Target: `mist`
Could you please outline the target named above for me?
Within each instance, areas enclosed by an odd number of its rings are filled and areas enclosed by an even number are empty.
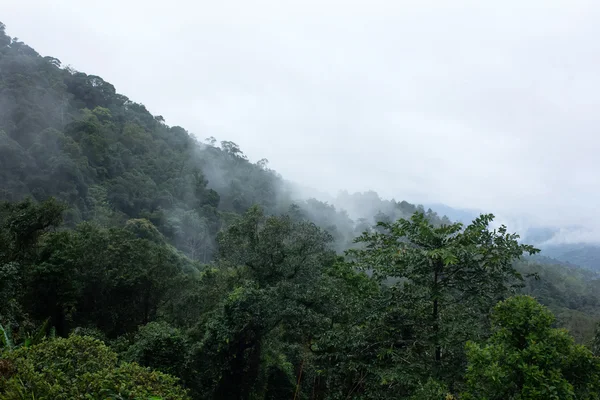
[[[476,208],[509,215],[530,215],[536,224],[596,226],[600,220],[594,205],[600,200],[596,175],[598,142],[595,133],[600,82],[596,77],[599,4],[591,1],[512,1],[490,4],[463,0],[450,6],[434,1],[376,2],[372,3],[328,1],[279,4],[271,0],[250,4],[237,1],[214,3],[114,1],[83,7],[67,0],[50,3],[29,0],[4,6],[3,18],[10,27],[18,27],[19,36],[45,54],[60,54],[64,63],[103,77],[165,117],[169,123],[184,126],[201,139],[210,135],[237,142],[251,159],[269,158],[272,168],[291,180],[334,196],[340,191],[359,192],[374,190],[386,198],[399,198],[418,203],[439,202],[461,208]],[[145,19],[134,17],[143,6]],[[57,19],[46,18],[50,11]]]
[[[9,35],[0,21],[0,304],[1,361],[10,370],[0,380],[0,393],[19,398],[76,398],[85,385],[93,398],[109,392],[118,397],[227,398],[516,398],[554,386],[556,397],[592,397],[600,388],[600,254],[595,167],[597,163],[594,98],[595,73],[556,86],[569,72],[582,72],[596,57],[573,53],[574,42],[597,33],[592,3],[542,2],[489,4],[460,0],[447,6],[428,1],[395,3],[376,0],[364,6],[338,1],[287,3],[260,0],[252,3],[114,2],[79,4],[59,0],[24,11],[20,3],[9,5],[10,32],[20,33],[25,14],[24,42]],[[81,375],[60,366],[83,365],[88,354],[98,354],[103,361]],[[546,379],[523,386],[518,384],[532,367]],[[571,69],[552,70],[555,56],[570,60]],[[525,363],[533,344],[540,362]],[[536,342],[514,347],[525,336]],[[528,328],[522,321],[542,321]]]
[[[239,1],[214,3],[111,1],[83,6],[67,0],[50,3],[28,0],[4,6],[3,19],[10,29],[44,55],[59,55],[63,64],[104,77],[123,92],[164,116],[169,124],[184,126],[201,141],[210,135],[238,143],[250,160],[269,159],[269,167],[288,180],[318,192],[295,197],[324,199],[356,219],[361,214],[337,198],[338,192],[377,192],[381,198],[491,212],[520,231],[544,227],[559,232],[553,242],[600,242],[600,215],[595,206],[600,200],[597,155],[600,145],[595,133],[599,100],[597,23],[600,7],[595,1],[512,1],[490,4],[464,0],[449,6],[434,1],[376,2],[292,2],[285,5],[267,0],[250,5]],[[143,7],[144,19],[135,17]]]
[[[600,221],[595,205],[600,199],[596,174],[599,142],[595,136],[600,80],[596,79],[599,4],[589,1],[511,1],[487,5],[465,0],[447,7],[437,2],[378,2],[366,4],[331,1],[278,4],[268,0],[253,4],[231,2],[191,5],[186,2],[110,2],[78,8],[66,0],[46,4],[30,0],[4,6],[3,21],[44,54],[61,54],[62,62],[102,76],[173,123],[186,127],[200,139],[212,135],[236,142],[252,160],[269,158],[271,167],[287,179],[335,197],[339,191],[360,192],[375,190],[384,198],[406,199],[414,203],[444,203],[459,208],[474,208],[550,226],[580,226],[593,231]],[[132,19],[138,7],[144,6],[145,19]],[[584,237],[596,242],[600,237],[596,231]],[[105,24],[103,16],[117,19],[114,24]],[[49,6],[57,19],[49,21]],[[130,65],[139,66],[133,74]]]

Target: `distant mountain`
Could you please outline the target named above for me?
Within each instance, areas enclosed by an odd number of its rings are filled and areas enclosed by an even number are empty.
[[[591,244],[560,244],[544,247],[542,249],[541,254],[554,259],[597,271],[600,271],[600,246]]]
[[[539,226],[532,226],[519,232],[523,241],[538,247],[542,250],[540,255],[535,257],[536,261],[544,263],[552,263],[556,262],[579,266],[588,269],[600,272],[600,245],[580,243],[581,244],[547,244],[559,231],[557,227]],[[455,208],[441,203],[424,204],[425,209],[430,208],[438,214],[447,216],[450,220],[467,224],[479,215],[481,212],[473,209]]]

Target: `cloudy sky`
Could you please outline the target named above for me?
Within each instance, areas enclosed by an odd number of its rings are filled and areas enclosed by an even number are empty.
[[[6,24],[8,33],[31,45],[43,55],[51,55],[79,70],[103,77],[131,99],[145,104],[152,113],[163,115],[169,124],[182,126],[202,139],[210,136],[238,143],[252,161],[267,157],[272,167],[291,180],[335,194],[340,188],[355,191],[374,189],[384,196],[416,202],[441,202],[460,207],[476,208],[539,223],[566,225],[581,224],[593,231],[600,225],[600,24],[600,3],[596,0],[415,1],[259,0],[182,1],[112,0],[89,2],[70,0],[22,0],[3,3],[0,20]]]

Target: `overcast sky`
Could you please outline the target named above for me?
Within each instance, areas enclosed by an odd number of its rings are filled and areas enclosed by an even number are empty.
[[[219,1],[79,0],[22,0],[3,3],[0,20],[6,24],[8,34],[28,43],[43,55],[52,55],[86,73],[100,75],[129,98],[145,104],[152,113],[163,115],[170,125],[180,125],[202,139],[210,136],[238,143],[251,159],[269,158],[270,165],[288,179],[335,194],[340,188],[355,191],[374,189],[384,196],[416,202],[441,202],[455,206],[477,208],[503,215],[517,215],[548,224],[582,224],[594,231],[600,222],[600,4],[597,0],[409,1],[260,0]]]

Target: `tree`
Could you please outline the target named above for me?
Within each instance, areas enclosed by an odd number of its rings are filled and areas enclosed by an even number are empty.
[[[4,24],[0,22],[0,49],[2,49],[4,47],[9,45],[11,41],[11,38],[5,34],[5,26]]]
[[[187,338],[179,329],[175,328],[164,322],[152,322],[148,324],[140,327],[134,338],[132,345],[127,349],[124,355],[125,360],[158,370],[165,373],[180,377],[184,375],[188,348]]]
[[[7,327],[18,322],[23,323],[22,303],[26,288],[27,276],[30,271],[32,263],[37,259],[40,246],[41,238],[49,232],[60,225],[65,206],[52,198],[42,203],[36,203],[30,199],[15,203],[0,203],[0,305],[0,324],[6,324]],[[42,320],[49,316],[45,315]]]
[[[471,342],[467,344],[468,366],[466,376],[466,390],[462,397],[466,400],[485,399],[491,400],[594,399],[600,398],[600,360],[592,355],[591,351],[580,345],[575,345],[573,339],[565,330],[552,328],[554,317],[547,309],[528,296],[515,296],[501,302],[495,307],[492,317],[492,336],[482,345]]]
[[[600,356],[600,324],[597,324],[596,327],[595,334],[591,344],[591,349],[592,351],[595,356]]]
[[[169,220],[175,231],[175,244],[181,249],[193,260],[200,260],[205,263],[208,261],[213,249],[213,244],[211,240],[208,221],[204,218],[200,217],[196,211],[189,211],[177,210]]]
[[[224,152],[237,159],[247,160],[247,158],[240,148],[236,143],[229,141],[221,141],[221,147]]]
[[[43,320],[50,316],[58,334],[64,336],[75,326],[95,326],[111,337],[137,330],[138,326],[148,323],[156,318],[159,308],[179,273],[183,271],[186,261],[171,248],[163,243],[137,237],[129,225],[124,229],[103,229],[85,222],[73,230],[55,232],[46,236],[35,263],[27,272],[23,303],[25,309],[34,319]]]
[[[219,268],[224,271],[235,270],[238,276],[237,281],[201,328],[203,333],[201,343],[194,352],[193,358],[199,382],[194,385],[204,391],[212,391],[217,398],[248,398],[252,393],[264,391],[271,370],[283,371],[282,361],[291,357],[297,360],[297,365],[302,365],[302,355],[312,336],[325,329],[327,325],[325,316],[329,302],[323,301],[323,271],[335,261],[335,253],[329,248],[330,236],[311,223],[301,221],[296,223],[289,217],[266,217],[258,207],[253,207],[242,218],[219,236]],[[294,349],[289,352],[282,350],[282,343],[295,344]],[[276,383],[287,387],[295,385],[295,377],[290,380]],[[267,363],[264,359],[279,360],[274,363]]]
[[[382,306],[388,310],[379,316],[388,322],[381,328],[389,331],[390,338],[395,337],[393,351],[399,360],[406,360],[407,365],[405,371],[430,371],[435,378],[455,380],[464,355],[463,346],[467,339],[480,337],[484,332],[485,316],[494,304],[505,296],[521,282],[521,275],[513,268],[513,261],[526,253],[533,254],[539,250],[518,242],[519,235],[508,233],[506,227],[502,226],[496,230],[488,229],[494,215],[482,215],[465,228],[460,223],[435,227],[423,213],[415,213],[410,220],[401,219],[393,223],[379,222],[380,231],[366,232],[356,240],[363,248],[348,250],[353,266],[365,271],[372,271],[374,278],[387,286],[383,291]]]
[[[268,165],[269,163],[268,159],[264,158],[257,161],[256,165],[260,167],[260,168],[265,170],[268,169]]]
[[[64,204],[60,203],[53,198],[51,198],[42,203],[36,203],[30,199],[17,203],[4,203],[0,204],[0,227],[2,230],[0,240],[0,244],[3,248],[0,254],[0,262],[5,262],[18,261],[25,262],[31,258],[35,249],[35,244],[42,235],[49,230],[60,225],[62,221],[62,215],[66,208]]]
[[[73,336],[43,342],[30,348],[22,348],[9,353],[5,359],[6,365],[6,376],[0,376],[0,397],[7,400],[30,398],[67,399],[84,398],[149,398],[156,397],[177,400],[189,400],[186,391],[179,386],[176,378],[162,373],[143,368],[134,363],[118,364],[117,355],[101,342],[91,337]]]

